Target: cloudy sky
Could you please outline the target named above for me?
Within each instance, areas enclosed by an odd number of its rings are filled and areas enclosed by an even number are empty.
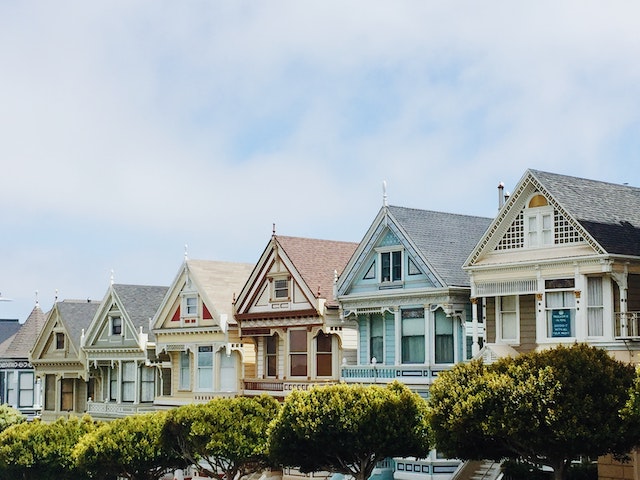
[[[382,182],[386,180],[389,204],[491,217],[497,210],[497,184],[503,180],[508,191],[529,168],[640,186],[640,4],[632,2],[551,1],[547,2],[365,1],[110,1],[0,2],[0,294],[12,302],[0,302],[0,318],[26,318],[38,297],[43,310],[49,310],[55,297],[102,299],[113,271],[115,282],[169,286],[182,263],[186,243],[190,258],[255,262],[268,242],[274,222],[278,234],[359,242],[382,204]]]

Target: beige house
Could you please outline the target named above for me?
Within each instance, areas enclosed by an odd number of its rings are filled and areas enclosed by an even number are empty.
[[[42,420],[51,422],[61,416],[72,414],[80,415],[86,412],[88,398],[93,396],[93,384],[87,375],[85,352],[81,349],[82,336],[92,321],[101,302],[86,300],[63,300],[55,303],[48,315],[44,326],[40,332],[29,355],[29,359],[43,388],[43,397]]]
[[[340,365],[345,355],[355,357],[356,345],[356,331],[345,327],[334,292],[335,282],[359,244],[355,243],[282,236],[273,234],[235,303],[235,317],[239,324],[242,340],[252,344],[256,359],[256,372],[245,371],[243,379],[243,391],[245,395],[269,394],[281,399],[294,388],[307,388],[310,384],[338,382],[340,376]]]
[[[239,338],[237,324],[233,316],[233,304],[235,296],[243,287],[253,268],[251,264],[199,260],[185,260],[152,320],[152,332],[155,337],[155,347],[156,357],[151,360],[161,369],[161,386],[154,402],[156,406],[165,408],[195,402],[206,402],[218,396],[233,396],[240,393],[240,380],[244,373],[243,363],[247,363],[250,372],[254,362],[252,349],[246,349]]]

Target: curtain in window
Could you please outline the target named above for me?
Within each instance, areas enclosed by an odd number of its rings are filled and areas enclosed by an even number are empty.
[[[155,395],[155,368],[151,367],[142,367],[141,372],[141,395],[140,402],[153,402]]]
[[[135,362],[122,362],[122,402],[131,402],[135,401],[135,389],[136,369]]]
[[[602,277],[588,277],[587,282],[587,297],[588,335],[590,336],[603,336],[603,296]]]
[[[425,363],[425,330],[424,309],[410,309],[412,310],[402,311],[402,363]]]
[[[190,389],[190,363],[189,352],[183,352],[180,352],[179,361],[179,389],[184,390]]]
[[[117,401],[118,381],[118,368],[119,367],[115,366],[110,369],[110,390],[109,397],[111,401]]]
[[[213,352],[212,347],[199,347],[198,358],[198,388],[201,390],[206,390],[213,391]]]
[[[367,361],[371,361],[372,358],[376,358],[378,363],[384,363],[383,352],[383,340],[384,324],[383,317],[379,314],[371,315],[370,347],[370,357]]]
[[[447,316],[441,311],[436,313],[435,324],[435,363],[454,363],[454,349],[453,326],[453,319]]]

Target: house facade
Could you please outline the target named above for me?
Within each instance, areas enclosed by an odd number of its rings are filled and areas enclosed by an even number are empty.
[[[29,353],[34,344],[39,333],[44,326],[46,318],[38,303],[37,303],[24,323],[20,324],[18,330],[0,345],[0,403],[7,404],[21,412],[29,420],[41,415],[42,402],[40,381],[36,378],[34,367],[29,361]]]
[[[338,276],[357,247],[356,243],[274,235],[275,231],[235,303],[235,315],[242,339],[251,344],[255,353],[255,371],[246,370],[243,380],[243,394],[248,395],[269,394],[280,399],[293,389],[304,389],[313,384],[336,383],[340,377],[340,366],[343,360],[355,356],[355,331],[345,327],[334,293],[334,286]]]
[[[82,336],[91,323],[101,303],[89,300],[66,300],[56,302],[48,314],[44,326],[40,332],[29,354],[29,361],[33,365],[43,392],[42,419],[46,421],[53,421],[62,416],[80,415],[86,412],[88,398],[94,398],[93,387],[86,369],[86,358],[82,346]]]
[[[237,324],[233,316],[233,301],[244,285],[253,268],[252,264],[199,260],[185,260],[176,277],[170,286],[152,321],[152,332],[155,338],[155,356],[150,360],[160,371],[160,385],[154,403],[158,408],[168,408],[184,404],[206,402],[216,397],[238,395],[241,391],[240,382],[244,372],[245,363],[250,372],[254,362],[252,349],[245,348],[239,337]]]
[[[93,418],[104,420],[153,410],[155,398],[159,392],[159,386],[161,382],[161,370],[150,361],[155,351],[154,336],[150,329],[152,319],[155,315],[167,292],[169,287],[157,286],[111,284],[94,318],[82,339],[82,346],[92,395],[87,404],[87,411]]]
[[[338,298],[345,322],[356,326],[358,336],[356,361],[341,366],[341,379],[348,383],[387,383],[398,380],[426,398],[431,384],[440,372],[451,368],[455,363],[469,359],[480,349],[484,333],[482,324],[472,325],[474,305],[470,302],[470,288],[468,276],[462,269],[463,263],[491,222],[488,218],[468,216],[393,206],[388,206],[385,202],[340,277],[337,287]],[[435,478],[449,478],[458,467],[460,461],[443,458],[435,450],[425,459],[394,459],[394,463],[388,465],[387,472],[397,479]]]
[[[640,350],[640,219],[640,189],[631,187],[532,170],[528,170],[517,184],[513,193],[502,206],[487,233],[472,252],[464,266],[471,278],[471,294],[481,313],[474,321],[486,323],[487,340],[481,356],[487,361],[506,355],[513,355],[556,345],[582,342],[605,348],[620,360],[637,363]]]

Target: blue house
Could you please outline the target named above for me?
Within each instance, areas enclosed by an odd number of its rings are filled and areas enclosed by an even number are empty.
[[[398,380],[426,398],[430,385],[440,372],[451,368],[455,363],[469,359],[480,350],[484,336],[483,325],[472,322],[475,305],[470,302],[470,279],[461,267],[490,224],[492,219],[393,206],[388,206],[385,202],[337,282],[337,294],[345,324],[357,329],[357,352],[355,361],[343,363],[340,378],[347,383],[387,383]],[[460,462],[442,458],[434,451],[427,460],[395,459],[394,479],[436,478],[449,478]]]

